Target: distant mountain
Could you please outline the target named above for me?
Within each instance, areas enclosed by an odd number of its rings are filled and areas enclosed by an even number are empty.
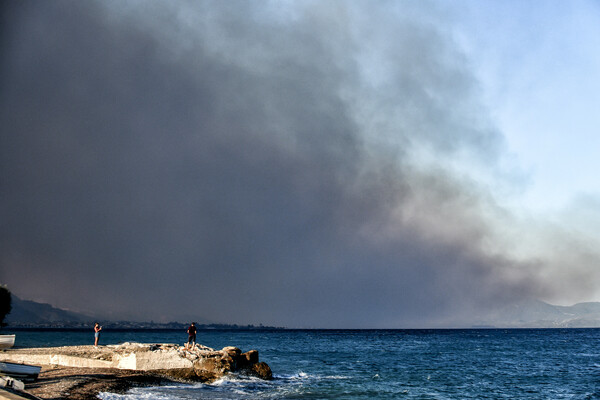
[[[569,328],[600,327],[600,302],[592,302],[580,303],[570,306],[559,306],[553,305],[537,300],[529,300],[511,306],[498,309],[497,310],[479,318],[476,324],[479,326],[486,326],[514,328]]]
[[[105,318],[100,318],[66,310],[55,307],[49,304],[27,300],[23,300],[13,294],[11,296],[12,309],[5,319],[9,329],[11,328],[85,328],[89,329],[93,322],[101,322],[104,327],[114,329],[185,329],[189,326],[189,322],[194,320],[199,328],[212,329],[226,328],[233,329],[254,329],[271,328],[268,327],[248,325],[243,326],[223,324],[218,324],[207,320],[195,318],[185,322],[165,322],[167,323],[156,322],[116,321]]]
[[[537,300],[530,300],[504,307],[500,307],[489,313],[472,318],[469,323],[472,327],[507,328],[569,328],[600,327],[600,302],[592,302],[580,303],[570,306],[561,306],[553,305]],[[12,309],[6,320],[10,327],[87,327],[96,319],[91,316],[58,308],[49,304],[20,299],[12,294]],[[159,328],[182,329],[186,327],[188,323],[175,322],[167,323],[115,321],[111,322],[102,319],[103,324],[117,328]],[[263,327],[228,325],[223,325],[197,320],[205,328],[268,328]],[[463,322],[455,327],[464,327]]]
[[[15,326],[33,324],[46,325],[48,324],[70,322],[75,323],[92,321],[93,317],[82,314],[61,309],[45,303],[40,303],[28,300],[23,300],[12,294],[11,298],[12,302],[12,309],[6,318],[6,322],[11,326]]]

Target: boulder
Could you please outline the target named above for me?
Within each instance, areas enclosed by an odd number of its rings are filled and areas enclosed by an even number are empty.
[[[265,380],[271,380],[272,378],[272,372],[269,366],[264,362],[259,362],[257,363],[252,365],[250,369],[252,375]]]
[[[248,364],[255,364],[259,362],[259,354],[257,350],[251,350],[247,352],[242,354]]]

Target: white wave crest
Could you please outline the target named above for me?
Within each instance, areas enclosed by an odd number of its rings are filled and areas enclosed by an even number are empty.
[[[98,396],[101,400],[175,400],[175,397],[147,390],[143,391],[134,389],[124,394],[120,394],[104,392],[99,393]]]

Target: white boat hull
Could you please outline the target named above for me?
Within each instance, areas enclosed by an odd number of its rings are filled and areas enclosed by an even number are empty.
[[[31,381],[37,379],[38,376],[41,370],[41,366],[37,366],[0,361],[0,374],[5,375],[25,381]]]
[[[24,389],[24,383],[11,377],[4,376],[0,376],[0,388],[14,389],[16,390],[23,391]]]
[[[13,347],[14,345],[15,339],[15,335],[13,334],[11,335],[0,335],[0,349],[9,348]]]

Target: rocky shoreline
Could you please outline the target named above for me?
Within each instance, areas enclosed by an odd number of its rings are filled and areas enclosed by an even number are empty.
[[[154,386],[176,382],[211,382],[233,372],[246,374],[269,380],[273,377],[270,368],[265,362],[259,362],[258,351],[252,350],[244,353],[236,347],[225,347],[221,351],[197,345],[192,350],[173,344],[155,344],[125,343],[120,345],[98,346],[71,346],[5,350],[0,352],[0,361],[15,362],[43,366],[42,370],[36,382],[25,385],[26,392],[43,399],[60,399],[71,400],[96,399],[99,392],[111,392],[122,393],[134,386]]]
[[[132,387],[141,386],[157,386],[177,382],[174,380],[151,372],[100,368],[53,367],[43,368],[37,381],[26,385],[26,392],[42,399],[63,400],[98,400],[97,395],[102,392],[124,393]]]

